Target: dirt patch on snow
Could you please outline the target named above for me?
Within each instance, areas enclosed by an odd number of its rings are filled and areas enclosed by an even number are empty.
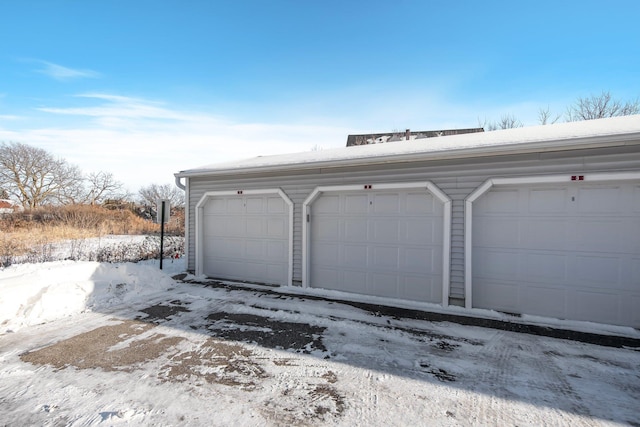
[[[295,387],[286,387],[264,403],[263,413],[265,417],[277,425],[302,426],[314,425],[320,422],[334,422],[343,416],[348,405],[345,398],[333,384],[321,382],[317,383],[298,383]],[[323,376],[324,380],[328,379]]]
[[[106,371],[134,371],[137,365],[157,358],[181,342],[184,338],[176,337],[170,337],[160,333],[152,332],[156,325],[130,320],[115,325],[105,326],[86,332],[44,348],[28,352],[20,356],[24,362],[40,365],[50,365],[57,369],[61,369],[71,366],[81,369],[101,368]]]
[[[266,372],[254,359],[254,352],[240,345],[209,338],[195,350],[181,352],[169,358],[169,362],[161,370],[160,379],[165,381],[180,382],[189,382],[197,385],[203,382],[220,384],[239,387],[244,390],[254,390],[257,386],[257,380],[268,377]]]
[[[146,314],[146,317],[138,317],[137,320],[143,320],[147,322],[159,323],[162,321],[166,321],[170,318],[182,312],[189,312],[190,310],[182,306],[183,302],[175,300],[167,304],[159,304],[145,308],[140,311]]]
[[[308,354],[316,350],[327,352],[326,348],[322,342],[322,336],[326,328],[303,323],[297,323],[280,321],[261,316],[251,314],[218,312],[210,314],[207,318],[210,322],[207,329],[211,335],[231,340],[258,344],[263,347],[278,349],[292,349],[298,352]]]

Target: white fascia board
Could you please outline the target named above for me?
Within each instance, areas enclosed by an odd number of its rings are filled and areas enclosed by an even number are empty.
[[[568,174],[562,174],[503,178],[490,178],[482,184],[465,199],[464,221],[465,227],[464,232],[465,238],[464,249],[465,259],[465,308],[473,308],[472,301],[472,261],[473,243],[472,238],[473,216],[473,204],[476,200],[489,191],[495,186],[509,186],[564,183],[570,184],[573,183],[577,184],[585,182],[591,182],[595,183],[602,182],[640,181],[640,171],[632,171],[628,172],[592,173]]]

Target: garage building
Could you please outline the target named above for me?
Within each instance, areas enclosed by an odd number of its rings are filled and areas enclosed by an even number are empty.
[[[399,300],[420,304],[454,305],[512,313],[640,327],[640,116],[624,117],[358,146],[256,158],[177,172],[176,183],[185,188],[187,199],[187,245],[188,269],[199,275],[231,280],[339,291],[370,300],[373,296],[393,304]]]

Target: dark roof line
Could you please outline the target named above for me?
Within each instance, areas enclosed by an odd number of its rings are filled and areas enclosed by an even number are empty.
[[[445,136],[471,133],[484,132],[484,128],[468,128],[466,129],[449,129],[441,130],[419,131],[411,131],[408,129],[403,132],[394,131],[394,132],[348,135],[347,142],[347,147],[351,146],[362,145],[399,141],[413,139],[418,139]]]

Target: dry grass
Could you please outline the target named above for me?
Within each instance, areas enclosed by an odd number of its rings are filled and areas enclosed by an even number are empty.
[[[78,240],[109,235],[158,235],[160,231],[160,226],[135,214],[128,210],[110,210],[100,206],[78,205],[51,207],[29,212],[12,214],[0,218],[0,259],[9,260],[37,252],[57,242],[69,240]],[[165,234],[179,236],[184,235],[184,215],[179,213],[172,216],[169,223],[165,225]]]

